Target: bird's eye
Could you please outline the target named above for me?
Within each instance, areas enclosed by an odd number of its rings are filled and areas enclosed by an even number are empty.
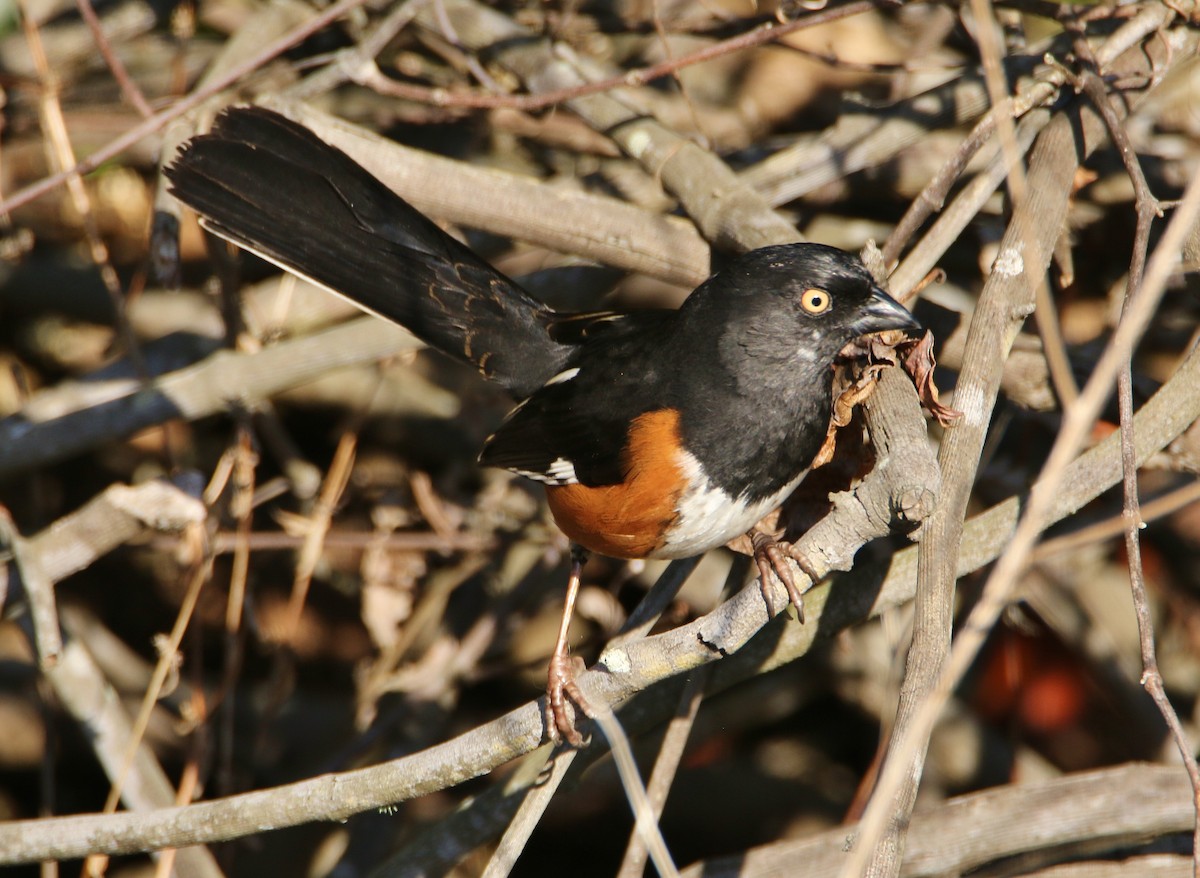
[[[818,315],[827,311],[831,304],[831,298],[829,293],[823,289],[815,288],[809,288],[803,292],[800,299],[803,309],[810,314],[814,315]]]

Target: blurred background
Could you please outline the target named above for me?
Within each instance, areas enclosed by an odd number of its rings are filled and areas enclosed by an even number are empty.
[[[710,269],[709,252],[661,181],[572,109],[467,100],[526,91],[454,4],[434,0],[401,27],[394,6],[370,2],[240,76],[185,120],[146,122],[184,96],[233,72],[318,11],[302,2],[0,1],[0,197],[7,198],[134,132],[143,131],[90,172],[0,216],[0,576],[6,587],[0,637],[0,820],[101,811],[133,720],[145,712],[144,741],[178,800],[211,799],[411,755],[540,696],[566,581],[567,543],[549,521],[539,487],[473,462],[512,401],[466,368],[397,341],[316,360],[356,312],[349,305],[206,237],[163,193],[159,166],[225,102],[291,98],[408,147],[453,161],[404,193],[536,295],[563,309],[677,304]],[[985,112],[977,29],[998,26],[1015,94],[1047,80],[1046,53],[1068,59],[1073,27],[1099,45],[1141,8],[1064,7],[1032,1],[996,4],[994,23],[949,4],[880,4],[766,45],[722,52],[620,95],[723,161],[811,240],[856,250],[872,239],[881,245]],[[1117,491],[1107,491],[1052,531],[933,738],[921,792],[923,805],[982,789],[1140,761],[1179,761],[1162,719],[1145,694]],[[661,821],[679,865],[830,831],[860,816],[896,706],[912,612],[903,604],[848,630],[824,632],[804,658],[715,693],[700,706]],[[1062,390],[1046,369],[1046,331],[1060,338],[1069,380],[1084,381],[1118,319],[1135,239],[1134,187],[1112,143],[1101,142],[1078,169],[1047,284],[1050,304],[1015,342],[973,490],[972,514],[1029,488],[1060,425]],[[417,874],[480,875],[502,821],[447,861],[409,846],[447,831],[447,818],[511,776],[515,766],[342,823],[309,824],[211,846],[218,872],[137,855],[89,865],[94,874],[366,875],[397,850]],[[594,80],[719,47],[738,35],[822,12],[810,4],[561,1],[496,3],[491,10],[538,41],[553,40]],[[1145,578],[1166,689],[1185,727],[1194,732],[1200,680],[1200,518],[1195,479],[1200,450],[1195,426],[1140,470]],[[543,816],[513,875],[616,875],[633,823],[611,762],[603,758],[573,776]],[[1125,126],[1153,194],[1177,199],[1200,165],[1200,65],[1189,54],[1169,53],[1155,71],[1107,81],[1130,90]],[[622,200],[681,236],[656,243],[634,228],[651,267],[638,272],[550,240],[511,214],[509,189],[458,182],[455,166],[538,182],[544,192]],[[942,395],[951,406],[966,325],[1012,208],[1001,184],[933,259],[942,272],[916,308],[937,337]],[[1193,240],[1133,361],[1137,406],[1169,380],[1194,344],[1200,307]],[[663,568],[592,559],[573,627],[574,651],[592,662]],[[730,553],[713,553],[690,578],[658,626],[664,630],[712,610],[746,567]],[[51,580],[63,645],[51,673],[31,631]],[[1189,834],[1176,828],[1104,853],[1188,853]],[[352,82],[338,64],[373,38],[380,82]],[[985,173],[999,146],[995,135],[965,163],[951,196]],[[155,377],[179,381],[175,407],[135,400]],[[959,612],[970,609],[987,567],[959,581]],[[886,254],[893,263],[932,228],[928,220]],[[1060,858],[1050,854],[987,874],[1024,874]],[[1069,86],[1045,101],[1047,115],[1080,101]],[[660,729],[635,740],[648,774]],[[1094,442],[1116,429],[1115,402],[1095,429]],[[147,783],[137,762],[125,783]],[[468,207],[492,218],[469,226]],[[158,483],[166,495],[129,492]],[[586,223],[560,222],[586,238]]]

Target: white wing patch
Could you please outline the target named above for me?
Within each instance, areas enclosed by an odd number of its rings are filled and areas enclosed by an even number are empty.
[[[539,472],[517,469],[511,470],[518,474],[545,484],[558,486],[576,484],[578,480],[573,463],[562,457],[556,459],[543,471]]]
[[[573,484],[578,482],[573,463],[570,461],[560,457],[551,463],[548,469],[548,475],[559,484]]]
[[[571,380],[579,374],[580,370],[577,366],[563,371],[555,375],[545,382],[544,386],[548,387],[554,385],[564,383]]]

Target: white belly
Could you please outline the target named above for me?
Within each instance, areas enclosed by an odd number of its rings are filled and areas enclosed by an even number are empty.
[[[678,501],[678,516],[675,523],[667,533],[660,549],[654,551],[654,557],[671,559],[691,557],[725,544],[735,538],[745,534],[764,517],[780,505],[792,492],[808,471],[801,473],[777,493],[759,501],[750,502],[740,497],[732,497],[723,490],[714,486],[705,478],[696,478],[699,472],[699,465],[692,456],[685,454],[684,468],[692,478],[692,487]]]

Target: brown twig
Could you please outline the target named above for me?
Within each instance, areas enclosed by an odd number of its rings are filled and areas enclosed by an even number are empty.
[[[1048,512],[1065,480],[1068,466],[1111,389],[1117,375],[1152,316],[1178,260],[1183,241],[1200,212],[1200,178],[1194,179],[1149,262],[1142,289],[1134,298],[1074,408],[1068,411],[1007,552],[1001,557],[960,634],[928,697],[916,710],[907,733],[898,737],[894,760],[885,765],[873,800],[863,820],[862,832],[846,867],[846,874],[857,875],[877,843],[893,811],[890,807],[901,787],[913,747],[922,747],[958,681],[962,678],[1009,599],[1013,587],[1039,533],[1048,524]]]
[[[38,662],[43,670],[48,670],[58,662],[63,646],[53,579],[47,570],[42,555],[21,536],[7,508],[0,506],[0,566],[6,567],[4,555],[9,556],[14,566],[20,573],[20,580],[29,608]],[[9,587],[10,576],[6,568],[3,574],[6,592]]]
[[[1124,534],[1127,528],[1126,517],[1123,513],[1081,528],[1075,531],[1045,540],[1039,544],[1032,557],[1035,563],[1058,553],[1074,551],[1082,546],[1107,540]],[[1200,501],[1200,481],[1193,481],[1146,502],[1140,502],[1139,520],[1148,523],[1164,517]]]
[[[376,545],[392,551],[436,552],[477,551],[491,548],[491,542],[476,535],[463,533],[443,534],[434,531],[390,533],[384,536],[368,531],[359,532],[335,530],[325,535],[323,543],[326,547],[340,549],[364,549]],[[303,546],[306,536],[280,532],[261,532],[252,532],[246,536],[246,544],[251,552],[294,551]],[[235,552],[241,538],[239,534],[222,531],[211,536],[211,550],[216,556]],[[171,550],[180,547],[180,537],[158,536],[151,541],[151,546],[159,550]]]
[[[405,83],[387,77],[373,65],[367,65],[352,73],[351,79],[382,94],[441,107],[457,107],[483,109],[510,108],[532,111],[623,88],[639,87],[674,74],[681,69],[776,41],[796,31],[860,14],[875,8],[877,4],[868,0],[853,0],[843,5],[832,7],[783,24],[773,22],[761,25],[746,33],[671,59],[600,80],[526,95],[482,94],[463,93]]]
[[[373,361],[403,351],[416,349],[420,345],[405,331],[373,318],[365,317],[307,337],[285,342],[249,355],[228,352],[155,380],[148,391],[124,384],[110,397],[61,414],[46,422],[5,423],[7,430],[0,445],[0,473],[17,471],[35,464],[42,465],[90,447],[102,438],[122,436],[175,417],[192,418],[228,409],[231,399],[247,405],[313,379],[339,367]]]
[[[1154,835],[1153,831],[1140,834],[1128,823],[1159,824],[1155,802],[1171,809],[1170,832],[1178,832],[1184,823],[1182,800],[1185,786],[1167,767],[1135,764],[996,788],[924,807],[914,815],[906,870],[914,876],[958,875],[1009,869],[1018,862],[1021,874],[1045,878],[1086,875],[1107,878],[1129,875],[1157,878],[1179,875],[1180,856],[1169,856],[1160,871],[1151,864],[1157,857],[1133,857],[1115,862],[1115,869],[1106,872],[1102,851],[1124,848],[1132,838]],[[808,838],[782,841],[729,856],[697,862],[683,872],[684,878],[743,878],[748,875],[804,874],[805,878],[835,878],[845,857],[845,839],[856,826],[839,826]],[[1088,862],[1060,866],[1076,852]]]
[[[699,139],[704,148],[711,148],[710,138],[705,134],[704,127],[695,103],[691,98],[679,70],[671,71],[671,76],[679,93],[682,97],[691,119],[694,130],[699,133]],[[659,0],[652,0],[652,22],[665,60],[670,63],[673,59],[673,53],[669,37],[661,15]]]
[[[462,50],[463,46],[457,35],[446,11],[444,0],[429,0],[435,16],[441,35],[456,49]],[[466,67],[479,83],[494,92],[502,91],[501,87],[491,76],[473,53],[464,52],[463,57]]]
[[[864,814],[863,826],[873,832],[865,840],[860,838],[842,873],[848,878],[856,878],[860,875],[882,878],[899,875],[907,833],[930,743],[928,730],[916,728],[916,720],[939,679],[951,645],[956,577],[947,574],[945,562],[934,564],[931,557],[938,538],[923,543],[923,586],[915,598],[913,628],[896,714],[877,789]],[[1004,107],[1011,101],[1003,68],[994,12],[988,0],[969,0],[975,23],[975,39],[982,57],[985,82],[993,109]],[[1018,217],[1027,209],[1026,180],[1016,126],[1010,112],[996,112],[995,120],[1014,216]],[[968,482],[953,486],[952,502],[938,507],[929,523],[943,539],[961,526],[956,519]],[[1036,250],[1029,224],[1015,221],[1009,227],[1005,243],[1017,252],[1031,256]],[[1008,330],[1006,338],[998,339],[1002,357],[1015,335],[1016,313],[995,324]],[[979,435],[981,412],[966,412],[965,422],[974,419],[968,436]],[[964,363],[963,381],[968,388],[978,380],[971,363]],[[993,352],[978,351],[980,368],[994,356]],[[883,789],[882,780],[890,768],[894,783]],[[965,474],[948,467],[946,478],[960,478]],[[1011,275],[1016,269],[1003,270],[998,257],[995,272]],[[950,445],[943,446],[940,462],[946,464]],[[989,316],[986,308],[976,313],[976,320]],[[1013,294],[1011,304],[1018,304],[1023,296]]]
[[[207,715],[214,718],[212,728],[215,739],[215,787],[226,792],[232,788],[237,702],[237,684],[243,669],[246,633],[243,625],[251,555],[249,536],[253,521],[255,487],[258,461],[246,413],[238,410],[235,438],[220,459],[205,493],[210,506],[227,501],[227,515],[233,519],[235,529],[225,606],[220,685],[206,706]],[[200,551],[212,558],[216,557],[211,537],[207,534]]]
[[[226,606],[225,627],[227,636],[237,636],[241,629],[243,616],[251,550],[251,534],[253,523],[253,503],[258,457],[254,449],[250,432],[243,421],[238,426],[236,442],[232,450],[231,486],[229,513],[235,523],[235,531],[232,537],[232,556],[229,592]],[[207,550],[216,554],[211,538]]]
[[[940,258],[973,220],[1007,175],[1007,166],[999,153],[987,167],[962,189],[890,275],[891,288],[899,295],[903,295],[933,269]],[[1017,129],[1017,141],[1022,150],[1026,149],[1053,118],[1049,110],[1035,110],[1024,117]]]
[[[294,643],[299,633],[302,615],[311,580],[322,554],[324,538],[332,525],[333,514],[349,482],[357,446],[357,435],[353,432],[345,432],[340,439],[321,491],[311,512],[304,522],[305,540],[296,561],[291,594],[288,603],[283,642]]]
[[[113,778],[110,790],[102,813],[113,813],[120,800],[122,789],[133,764],[153,711],[172,666],[204,585],[211,577],[211,556],[197,562],[189,572],[186,588],[175,623],[162,649],[150,683],[146,690],[120,765]]]
[[[945,250],[958,237],[1005,175],[1006,164],[998,158],[987,171],[971,182],[891,275],[892,290],[903,293],[932,268]],[[1010,113],[1023,117],[1017,136],[1021,149],[1051,118],[1047,112],[1030,112],[1048,102],[1067,80],[1066,70],[1052,64],[1020,97],[1015,105],[1002,104],[989,111],[989,116]],[[1163,24],[1161,9],[1152,6],[1139,9],[1135,16],[1110,35],[1096,52],[1097,61],[1106,66],[1111,65],[1148,36],[1157,32]],[[942,202],[948,189],[961,172],[957,167],[958,158],[952,158],[948,166],[931,181],[928,196],[923,195],[914,215],[904,221],[906,237],[926,219]],[[905,238],[898,236],[897,244],[884,247],[889,259],[899,258]],[[985,118],[977,124],[987,131],[995,131],[996,120]]]
[[[587,93],[569,100],[570,108],[598,131],[605,132],[648,173],[661,180],[663,186],[678,198],[702,235],[717,247],[738,251],[800,239],[794,225],[774,212],[763,198],[742,182],[720,157],[671,130],[647,113],[641,102],[616,95]],[[567,46],[529,39],[531,34],[507,17],[481,3],[470,0],[446,0],[463,42],[477,51],[492,48],[495,60],[522,79],[531,92],[546,94],[585,84],[587,65]],[[833,11],[864,10],[857,2]]]
[[[629,740],[610,707],[599,710],[593,721],[606,738],[626,796],[635,817],[635,835],[648,852],[658,874],[664,878],[679,878],[679,873],[668,850],[657,821],[657,811],[651,802],[645,788],[640,779]],[[669,785],[670,772],[666,778]]]
[[[1069,79],[1069,72],[1057,65],[1044,65],[1031,83],[1015,96],[1003,94],[993,95],[993,104],[955,151],[928,183],[894,229],[883,249],[886,261],[890,266],[897,260],[910,239],[931,214],[941,209],[954,183],[960,178],[972,156],[999,131],[1000,119],[1018,120],[1037,107],[1044,106],[1054,99],[1062,85]],[[1144,34],[1141,29],[1132,28],[1109,39],[1100,52],[1110,61]]]
[[[882,249],[883,257],[887,265],[893,266],[911,238],[932,214],[941,210],[953,186],[962,175],[971,159],[992,138],[995,128],[997,115],[1002,112],[1013,112],[1013,103],[1010,99],[1001,107],[994,107],[980,119],[951,155],[908,208],[887,239]]]
[[[480,878],[506,878],[528,841],[576,758],[578,751],[568,750],[558,753],[550,763],[549,771],[543,771],[555,747],[549,744],[526,757],[513,780],[513,786],[518,790],[524,790],[520,806],[512,818]]]
[[[48,176],[20,190],[0,203],[0,216],[5,215],[51,191],[71,179],[89,173],[160,128],[168,122],[183,115],[285,51],[339,18],[362,5],[367,0],[339,0],[304,25],[296,28],[283,37],[270,43],[253,57],[231,69],[223,76],[140,123],[70,167]]]
[[[1196,811],[1193,833],[1193,874],[1200,877],[1200,770],[1193,747],[1175,709],[1167,696],[1157,661],[1153,621],[1145,586],[1139,535],[1142,520],[1138,497],[1138,478],[1133,432],[1133,394],[1131,361],[1127,360],[1117,375],[1123,474],[1123,513],[1125,521],[1124,537],[1135,616],[1137,621],[1143,669],[1142,684],[1155,703],[1174,740],[1190,779]],[[1078,86],[1101,115],[1134,187],[1137,220],[1128,276],[1127,291],[1122,307],[1123,320],[1143,290],[1143,278],[1153,219],[1162,215],[1162,208],[1150,189],[1133,145],[1113,106],[1087,42],[1080,36],[1075,42],[1081,61],[1090,66],[1079,74]]]
[[[1035,291],[1035,323],[1038,334],[1042,341],[1042,348],[1047,364],[1049,375],[1061,408],[1068,408],[1077,400],[1079,391],[1072,370],[1057,311],[1057,306],[1044,274],[1038,281]]]
[[[97,16],[91,0],[75,0],[81,15],[92,34],[93,40],[126,98],[143,117],[151,117],[153,113],[141,90],[129,75],[127,70],[110,43]]]
[[[354,79],[360,73],[375,67],[375,57],[403,30],[411,23],[425,6],[428,0],[408,0],[394,6],[392,10],[355,45],[338,51],[325,66],[289,87],[281,97],[298,103],[308,101]]]
[[[79,216],[92,260],[99,273],[110,299],[119,336],[138,374],[144,378],[147,373],[139,343],[130,326],[125,310],[125,298],[121,283],[99,230],[92,204],[92,200],[81,174],[73,174],[65,180],[75,209]],[[37,74],[42,84],[41,122],[60,171],[77,165],[59,98],[60,84],[44,49],[40,30],[34,21],[26,0],[21,1],[23,25]],[[82,8],[90,9],[86,0],[80,0]]]
[[[708,275],[710,247],[685,218],[652,213],[610,197],[549,186],[540,181],[454,161],[395,144],[350,123],[303,105],[270,103],[347,152],[421,210],[440,219],[533,242],[556,251],[575,254],[626,270],[646,273],[682,285],[697,285]]]
[[[667,725],[647,787],[647,791],[655,820],[660,818],[669,792],[678,770],[702,700],[708,679],[707,668],[701,668],[689,676],[681,694],[678,710]],[[648,860],[646,845],[641,835],[632,832],[616,878],[642,878]]]
[[[112,683],[106,678],[85,643],[85,635],[79,628],[74,614],[64,611],[64,625],[70,636],[65,646],[61,662],[46,673],[47,679],[59,702],[77,723],[91,732],[96,757],[110,779],[118,777],[129,748],[133,746],[135,755],[132,769],[127,773],[122,798],[130,814],[148,813],[157,808],[169,807],[178,800],[169,779],[148,744],[136,741],[130,720]],[[222,873],[208,849],[196,847],[178,851],[175,856],[177,873],[183,878],[220,878]],[[83,851],[83,855],[95,852]]]

